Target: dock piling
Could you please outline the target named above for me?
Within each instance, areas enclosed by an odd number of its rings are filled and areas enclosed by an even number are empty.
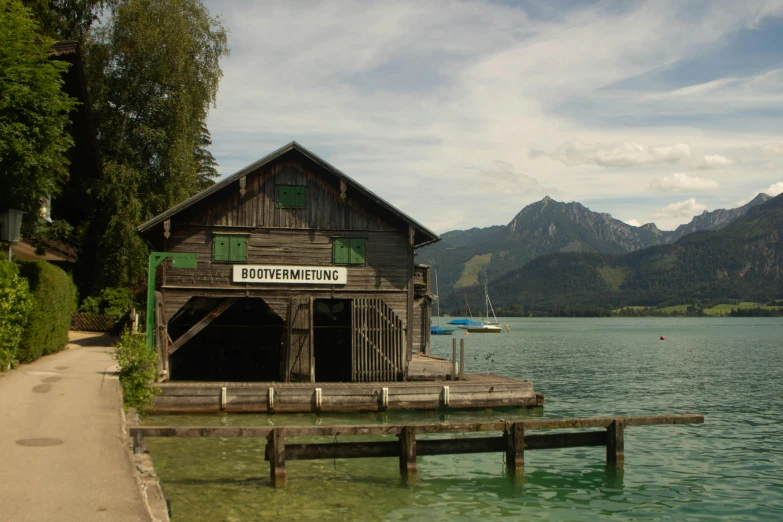
[[[460,347],[459,370],[459,377],[458,377],[460,381],[464,379],[464,372],[465,350],[465,343],[464,339],[460,339]]]
[[[457,345],[456,338],[452,338],[452,360],[451,379],[452,381],[456,380],[457,376]]]
[[[267,454],[270,464],[270,479],[274,487],[284,487],[287,479],[285,463],[286,452],[285,445],[285,430],[280,428],[274,428],[267,437],[268,442],[267,447]]]
[[[606,457],[607,465],[621,467],[624,465],[624,431],[625,425],[622,419],[614,419],[612,423],[606,427]]]
[[[506,465],[509,471],[513,474],[523,471],[524,467],[525,428],[524,424],[520,422],[516,422],[507,424],[504,434],[504,438],[506,455]]]
[[[400,445],[400,450],[399,465],[402,476],[406,479],[415,477],[417,473],[417,453],[415,431],[415,427],[407,426],[401,429],[398,436]]]

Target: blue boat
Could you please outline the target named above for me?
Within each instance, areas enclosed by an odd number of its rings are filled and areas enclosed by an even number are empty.
[[[466,319],[456,319],[449,322],[448,324],[452,325],[465,326],[482,326],[485,324],[482,322],[469,319],[465,318]]]
[[[437,325],[432,325],[430,331],[431,335],[452,335],[455,329],[451,329],[447,328]]]

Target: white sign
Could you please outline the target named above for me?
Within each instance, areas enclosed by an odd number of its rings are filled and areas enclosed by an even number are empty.
[[[347,269],[343,267],[291,266],[263,265],[233,265],[233,283],[266,283],[343,285],[347,284]]]

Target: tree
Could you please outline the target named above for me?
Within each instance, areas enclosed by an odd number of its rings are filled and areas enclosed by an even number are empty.
[[[78,103],[62,91],[62,74],[68,67],[68,63],[49,60],[49,50],[55,41],[39,34],[38,27],[31,14],[19,0],[0,0],[0,187],[0,209],[12,207],[37,215],[45,198],[57,195],[68,176],[66,152],[74,143],[68,131],[70,123],[69,114]]]
[[[93,22],[97,20],[97,11],[105,4],[104,0],[23,0],[24,4],[32,13],[39,25],[42,34],[58,40],[76,40],[82,44]]]
[[[218,164],[214,157],[208,149],[212,144],[211,136],[206,124],[202,124],[201,132],[196,136],[195,150],[194,153],[197,164],[197,191],[205,190],[215,184],[214,179],[220,176],[216,168]]]
[[[220,58],[228,54],[226,32],[218,19],[211,17],[200,0],[128,0],[109,4],[108,16],[102,26],[91,31],[88,41],[86,66],[94,115],[99,132],[99,146],[104,159],[104,178],[97,192],[103,214],[94,220],[94,235],[99,238],[94,280],[98,288],[109,286],[126,286],[129,276],[144,274],[142,253],[147,251],[136,233],[136,227],[145,220],[196,193],[212,175],[209,171],[211,157],[200,153],[210,141],[205,125],[208,110],[215,101],[222,72],[219,65]]]

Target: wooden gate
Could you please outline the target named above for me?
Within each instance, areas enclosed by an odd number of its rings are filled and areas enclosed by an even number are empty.
[[[354,382],[372,382],[399,381],[404,379],[404,357],[406,342],[406,332],[402,321],[396,314],[382,299],[374,298],[353,299],[352,312],[352,378]]]
[[[312,299],[310,295],[292,297],[288,308],[288,334],[284,381],[314,382],[313,346],[312,331]]]

